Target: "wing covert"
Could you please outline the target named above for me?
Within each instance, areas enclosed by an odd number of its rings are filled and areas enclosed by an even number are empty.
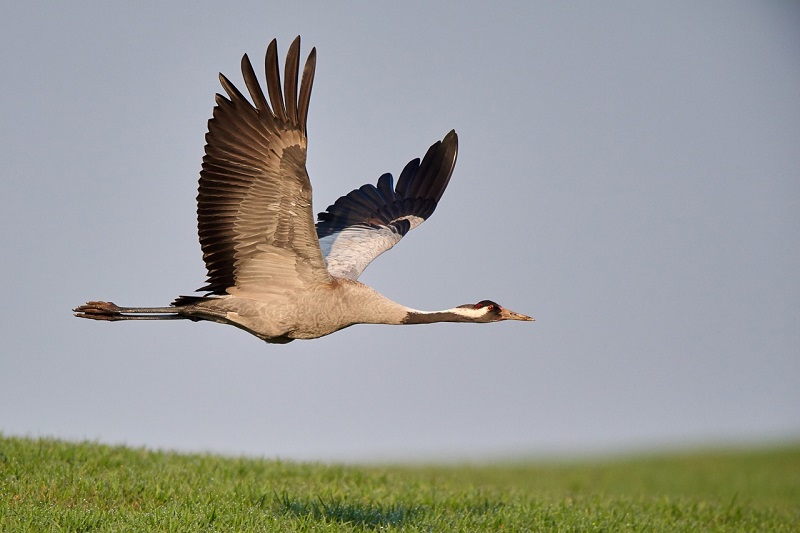
[[[373,260],[396,244],[410,231],[432,215],[448,184],[457,158],[457,134],[452,131],[431,146],[422,160],[416,159],[409,162],[402,171],[395,187],[392,174],[381,175],[376,185],[367,184],[341,197],[318,216],[316,227],[322,252],[331,275],[356,280]]]

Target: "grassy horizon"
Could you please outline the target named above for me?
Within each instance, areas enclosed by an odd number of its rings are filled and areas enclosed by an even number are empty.
[[[226,457],[203,454],[185,454],[89,443],[71,443],[54,440],[0,436],[0,531],[577,531],[800,531],[800,444],[766,449],[691,452],[557,463],[532,462],[478,466],[359,466]]]

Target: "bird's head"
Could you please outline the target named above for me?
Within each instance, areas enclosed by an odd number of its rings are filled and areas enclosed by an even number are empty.
[[[468,304],[460,306],[456,309],[463,310],[463,313],[473,319],[474,322],[494,322],[506,320],[532,321],[536,320],[529,316],[511,311],[490,300],[483,300],[475,304]]]

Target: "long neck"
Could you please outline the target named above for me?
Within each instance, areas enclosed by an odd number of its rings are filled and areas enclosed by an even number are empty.
[[[342,292],[336,300],[336,305],[344,305],[341,315],[346,315],[348,325],[358,323],[389,324],[422,324],[444,322],[482,322],[486,314],[486,309],[474,309],[468,306],[436,311],[421,311],[404,306],[387,298],[371,288],[357,281],[338,279]]]
[[[426,312],[409,309],[405,317],[401,324],[422,324],[446,322],[479,322],[481,315],[468,309],[460,308],[447,309],[449,310]]]

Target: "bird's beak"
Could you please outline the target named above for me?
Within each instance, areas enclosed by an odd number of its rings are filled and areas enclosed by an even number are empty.
[[[532,321],[536,320],[532,317],[505,309],[502,309],[501,314],[501,319],[504,320]]]

